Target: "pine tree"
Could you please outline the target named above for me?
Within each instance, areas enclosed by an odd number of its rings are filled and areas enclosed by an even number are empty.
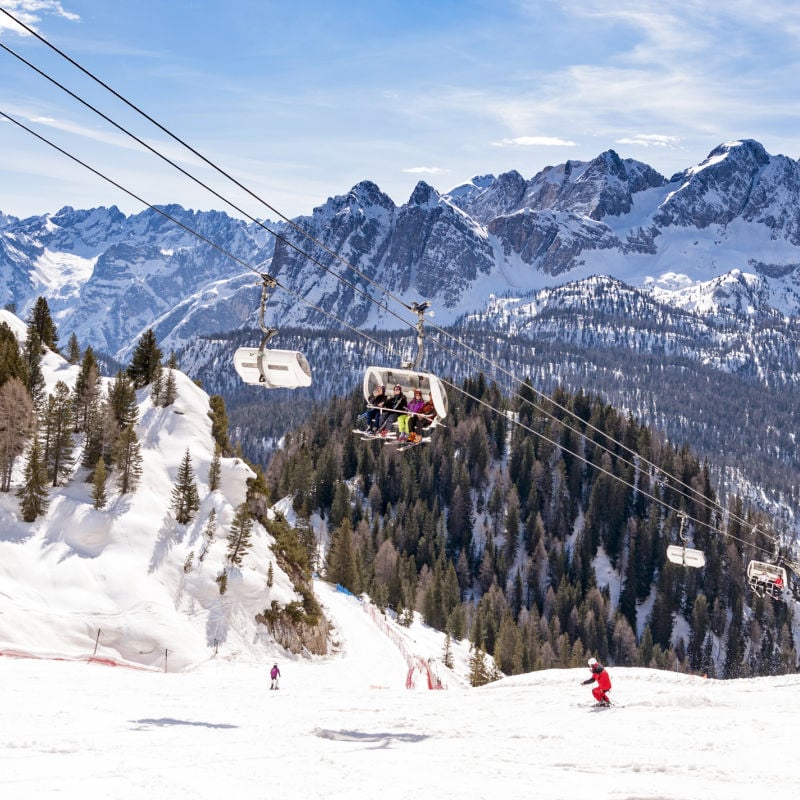
[[[23,477],[23,486],[17,491],[17,496],[20,500],[20,509],[23,520],[27,522],[32,522],[45,511],[48,503],[47,492],[47,476],[41,453],[38,437],[34,435]]]
[[[74,444],[73,435],[74,421],[69,387],[62,381],[58,381],[53,393],[49,396],[46,409],[41,419],[39,430],[43,446],[42,459],[53,487],[58,486],[61,479],[66,478],[70,473],[74,463],[73,456]]]
[[[26,321],[29,330],[34,330],[38,336],[40,342],[54,352],[59,352],[57,345],[58,339],[58,335],[55,324],[52,319],[47,301],[44,297],[38,297]]]
[[[84,453],[81,465],[88,469],[93,469],[101,456],[105,460],[106,466],[110,466],[114,460],[113,452],[115,444],[119,436],[120,428],[115,418],[108,399],[98,400],[89,408],[86,421]],[[92,480],[90,475],[86,480]]]
[[[274,581],[274,576],[273,565],[271,561],[268,566],[267,577],[267,585],[270,589],[273,585]]]
[[[150,386],[150,392],[151,402],[154,407],[159,407],[161,404],[164,391],[164,374],[162,365],[158,364],[155,368]]]
[[[173,404],[177,396],[177,384],[174,372],[177,368],[177,359],[174,350],[170,356],[167,366],[168,370],[163,393],[162,406],[167,407]]]
[[[212,436],[217,445],[225,455],[229,455],[231,448],[228,429],[229,427],[229,421],[224,400],[220,395],[214,395],[209,398],[210,410],[208,414],[212,421]]]
[[[217,528],[216,521],[216,509],[212,508],[209,514],[203,533],[204,540],[198,560],[202,563],[203,562],[212,543],[216,535]]]
[[[491,678],[485,659],[485,653],[479,645],[473,648],[469,663],[469,678],[470,686],[475,687],[484,685],[490,682]]]
[[[40,409],[46,392],[46,386],[41,366],[42,360],[42,344],[38,334],[34,328],[29,326],[25,344],[22,351],[24,373],[23,380],[32,399],[35,409]]]
[[[220,487],[221,473],[221,451],[218,444],[215,448],[214,456],[209,466],[208,479],[208,484],[209,492],[217,491]]]
[[[16,378],[24,383],[26,375],[25,364],[21,354],[17,338],[6,322],[0,322],[0,388],[11,378]]]
[[[107,475],[105,464],[102,457],[97,460],[93,474],[92,483],[93,485],[91,495],[94,502],[93,507],[99,510],[104,508],[107,501],[106,485]]]
[[[67,362],[73,365],[80,363],[81,355],[80,346],[76,335],[73,331],[68,339],[67,350]]]
[[[102,384],[99,372],[99,367],[93,350],[90,345],[86,350],[81,361],[81,367],[73,388],[73,408],[75,419],[75,430],[78,432],[87,431],[89,417],[99,400],[101,393]]]
[[[125,372],[118,371],[114,380],[110,385],[108,391],[108,399],[114,418],[121,429],[135,425],[138,420],[138,408],[135,389],[131,380]]]
[[[199,497],[190,453],[188,447],[177,472],[176,483],[172,491],[172,506],[177,522],[181,524],[188,524],[199,507]]]
[[[119,490],[123,494],[134,492],[142,473],[142,461],[141,448],[134,427],[130,425],[122,430],[115,444],[113,457],[117,470],[117,481]]]
[[[127,367],[127,374],[136,389],[143,388],[151,383],[157,369],[160,365],[163,354],[158,346],[155,334],[152,329],[148,329],[140,338],[133,353],[131,364]]]
[[[228,539],[227,557],[231,564],[241,566],[243,558],[249,550],[253,523],[251,515],[246,503],[242,503],[237,508]]]
[[[18,378],[12,377],[0,386],[0,491],[6,492],[10,490],[12,472],[15,461],[23,452],[33,427],[34,418],[31,398],[24,385]]]

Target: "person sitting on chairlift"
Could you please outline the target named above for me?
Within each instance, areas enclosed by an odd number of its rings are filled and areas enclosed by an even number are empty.
[[[422,397],[422,393],[420,389],[415,389],[413,399],[407,403],[406,410],[411,413],[400,416],[398,420],[398,428],[400,432],[397,440],[404,441],[417,442],[423,437],[415,431],[421,426],[420,419],[417,415],[423,408],[425,404]]]
[[[373,433],[377,432],[379,427],[379,422],[382,411],[381,410],[385,405],[388,398],[385,393],[385,385],[378,385],[373,392],[368,398],[368,409],[366,413],[366,418],[368,426],[368,432]]]
[[[393,395],[388,397],[383,406],[384,410],[380,417],[379,426],[379,431],[380,435],[385,436],[388,432],[388,428],[392,423],[406,407],[407,402],[401,386],[395,384]]]

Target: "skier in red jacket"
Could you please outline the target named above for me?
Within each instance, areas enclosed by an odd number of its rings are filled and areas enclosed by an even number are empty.
[[[609,674],[601,664],[593,657],[588,660],[588,665],[592,672],[591,677],[581,683],[587,685],[596,681],[597,685],[592,689],[592,693],[597,702],[596,705],[602,707],[611,705],[607,692],[611,690],[611,682]]]

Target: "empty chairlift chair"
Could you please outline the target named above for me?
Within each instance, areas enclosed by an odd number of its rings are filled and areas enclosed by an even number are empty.
[[[311,386],[312,376],[310,365],[304,355],[297,351],[271,349],[266,346],[277,332],[277,328],[266,328],[264,321],[265,309],[269,291],[277,285],[276,281],[268,275],[263,275],[262,293],[259,315],[259,325],[264,335],[259,347],[239,347],[234,354],[234,366],[237,373],[245,383],[270,388],[286,388],[291,389]]]

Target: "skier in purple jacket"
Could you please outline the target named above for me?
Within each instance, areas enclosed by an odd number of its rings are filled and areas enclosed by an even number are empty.
[[[270,672],[270,676],[271,680],[270,690],[275,690],[279,689],[278,680],[281,674],[276,662],[272,668]]]

